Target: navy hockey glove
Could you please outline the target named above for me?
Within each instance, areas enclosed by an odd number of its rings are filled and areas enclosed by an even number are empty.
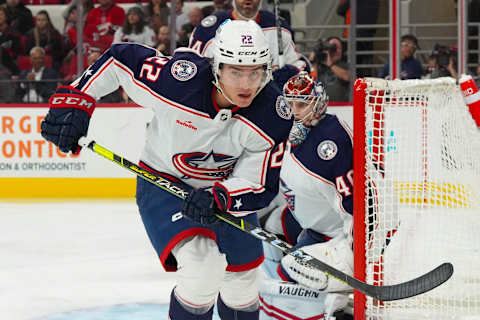
[[[227,191],[223,186],[217,183],[211,188],[211,192],[204,188],[193,190],[185,200],[182,210],[183,215],[188,219],[203,225],[207,225],[212,224],[218,221],[218,218],[214,215],[218,211],[224,212],[228,210],[231,201]]]
[[[285,83],[292,77],[298,73],[299,69],[292,65],[288,64],[287,64],[281,68],[275,70],[272,74],[274,83],[277,84],[278,88],[282,91]]]
[[[41,124],[41,133],[44,138],[59,147],[60,150],[65,153],[72,152],[77,153],[81,150],[78,145],[78,141],[82,136],[86,136],[88,130],[90,118],[95,108],[95,99],[87,94],[68,86],[58,88],[55,94],[50,97],[49,102],[50,109]]]

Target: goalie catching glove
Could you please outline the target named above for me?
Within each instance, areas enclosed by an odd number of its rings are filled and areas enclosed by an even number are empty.
[[[50,109],[41,124],[41,133],[44,138],[59,147],[62,152],[66,153],[70,152],[77,153],[81,150],[78,145],[78,141],[82,136],[86,136],[88,130],[90,118],[95,108],[95,99],[87,94],[69,86],[64,86],[58,88],[55,94],[50,97],[49,102]]]
[[[352,291],[351,287],[336,279],[327,275],[323,271],[313,268],[301,261],[290,255],[287,255],[282,259],[281,264],[290,277],[302,285],[315,289],[330,292],[335,292]],[[349,275],[353,275],[353,253],[348,243],[347,238],[341,236],[324,243],[318,243],[300,248],[303,251],[323,262]]]
[[[210,189],[208,188],[202,188],[194,190],[188,195],[184,202],[182,210],[183,215],[188,219],[203,225],[207,225],[212,224],[218,221],[218,219],[215,214],[217,211],[226,212],[230,206],[231,200],[226,189],[221,184],[217,183]]]

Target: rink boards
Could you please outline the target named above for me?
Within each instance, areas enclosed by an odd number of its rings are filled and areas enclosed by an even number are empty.
[[[132,198],[135,193],[135,179],[130,173],[90,152],[83,151],[77,156],[64,154],[53,145],[42,138],[40,132],[40,124],[49,109],[47,104],[32,104],[14,105],[6,104],[0,106],[0,198]],[[123,105],[98,105],[91,120],[88,136],[118,154],[134,162],[138,161],[143,147],[146,125],[152,116],[151,111],[133,104]],[[329,107],[329,112],[334,113],[351,125],[352,121],[352,105],[336,105]]]

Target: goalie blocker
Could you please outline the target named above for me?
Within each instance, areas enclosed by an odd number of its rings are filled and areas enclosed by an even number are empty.
[[[88,129],[91,116],[95,108],[95,99],[92,97],[70,86],[62,86],[57,89],[55,94],[50,97],[49,102],[49,110],[45,118],[41,124],[41,133],[44,138],[58,146],[61,151],[65,153],[72,152],[76,154],[81,150],[77,143],[81,136],[86,136]]]

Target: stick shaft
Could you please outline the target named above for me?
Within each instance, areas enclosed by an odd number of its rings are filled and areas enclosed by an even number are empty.
[[[377,286],[368,284],[357,279],[327,264],[281,240],[274,234],[268,232],[259,227],[253,225],[241,218],[235,217],[227,213],[217,211],[216,215],[219,219],[249,234],[278,248],[285,254],[291,255],[307,264],[314,269],[319,270],[361,292],[378,300],[385,301],[389,301],[402,299],[418,295],[431,290],[448,280],[453,275],[453,265],[449,263],[444,263],[433,270],[419,277],[409,281],[398,284],[386,286]],[[149,171],[143,168],[99,145],[95,141],[81,138],[78,144],[91,150],[95,153],[117,164],[149,182],[178,197],[184,199],[188,196],[188,192],[183,189],[181,185],[162,176]]]

